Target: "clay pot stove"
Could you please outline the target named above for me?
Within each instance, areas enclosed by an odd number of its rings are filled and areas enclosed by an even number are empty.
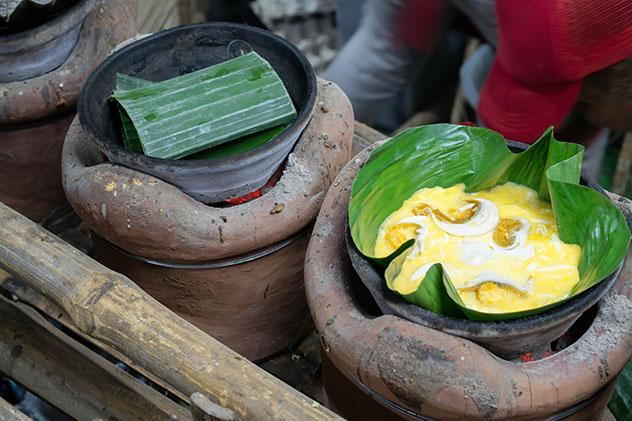
[[[66,132],[73,118],[80,89],[89,73],[117,44],[136,33],[136,1],[79,0],[61,14],[37,26],[16,32],[0,35],[0,116],[0,201],[12,207],[33,220],[40,221],[64,201],[60,172],[61,151]]]
[[[71,126],[64,145],[62,166],[64,188],[69,201],[77,213],[95,234],[94,257],[111,268],[126,275],[153,296],[184,318],[251,360],[260,361],[285,349],[301,338],[309,326],[309,316],[303,284],[303,263],[310,231],[328,187],[339,170],[350,158],[354,119],[348,99],[337,86],[329,82],[319,81],[313,115],[288,158],[277,183],[259,198],[236,206],[210,205],[199,202],[172,185],[140,171],[109,163],[88,136],[77,118]]]
[[[603,299],[582,314],[562,337],[552,342],[551,351],[541,355],[529,351],[514,360],[503,359],[482,346],[455,334],[382,313],[351,264],[346,242],[347,208],[353,179],[376,145],[363,151],[344,167],[332,184],[316,222],[306,257],[305,280],[308,301],[315,324],[321,338],[324,383],[330,406],[346,418],[353,420],[411,419],[536,420],[573,420],[600,419],[620,371],[632,356],[632,256],[628,255],[616,281]],[[629,221],[632,202],[618,198],[618,202]]]

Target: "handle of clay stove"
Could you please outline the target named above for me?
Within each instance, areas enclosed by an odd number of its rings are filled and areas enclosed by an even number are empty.
[[[349,293],[347,281],[350,268],[345,249],[345,222],[351,184],[359,168],[368,158],[370,150],[365,149],[341,171],[329,191],[317,220],[307,254],[305,269],[307,296],[317,328],[321,335],[324,350],[339,369],[388,399],[412,410],[423,409],[425,415],[443,419],[471,417],[499,418],[546,414],[553,408],[569,407],[587,398],[616,375],[632,355],[632,287],[632,256],[628,255],[616,285],[600,305],[598,315],[589,330],[574,344],[553,356],[530,363],[513,363],[500,359],[471,341],[450,335],[392,316],[371,318],[362,312]]]
[[[96,148],[90,141],[76,118],[66,137],[62,160],[62,172],[66,196],[77,213],[98,234],[127,251],[151,259],[174,262],[193,263],[233,256],[255,250],[282,240],[299,231],[313,220],[333,177],[349,158],[353,131],[353,115],[349,101],[339,88],[329,82],[319,81],[317,104],[313,117],[298,141],[282,177],[272,189],[261,197],[245,204],[226,208],[217,208],[195,201],[175,187],[156,178],[128,168],[107,164],[95,165]]]

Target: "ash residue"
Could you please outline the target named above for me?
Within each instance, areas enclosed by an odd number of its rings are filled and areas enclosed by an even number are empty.
[[[323,223],[320,228],[316,234],[319,237],[326,237],[328,236],[333,232],[334,228],[333,224],[329,221],[326,221],[328,222]]]
[[[283,194],[292,195],[292,194],[305,192],[306,186],[311,185],[313,175],[309,170],[305,162],[305,158],[299,157],[293,153],[289,155],[282,177],[276,185]]]
[[[606,297],[601,303],[598,315],[593,325],[581,340],[582,345],[588,352],[604,355],[612,351],[618,343],[618,339],[623,337],[630,336],[632,332],[632,303],[625,295],[612,295]]]

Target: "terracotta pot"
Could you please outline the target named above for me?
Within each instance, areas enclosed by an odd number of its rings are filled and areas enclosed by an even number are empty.
[[[302,279],[304,258],[310,233],[306,230],[287,240],[249,254],[203,264],[178,264],[150,261],[129,254],[98,237],[94,237],[94,258],[112,269],[125,274],[147,292],[182,317],[250,360],[257,361],[264,359],[292,345],[304,336],[309,326],[309,316]]]
[[[426,417],[416,413],[394,402],[384,398],[370,389],[356,383],[338,370],[334,364],[327,358],[327,353],[321,350],[323,382],[326,393],[325,399],[328,407],[351,421],[417,420],[433,420],[433,418]],[[545,417],[547,421],[561,420],[572,421],[601,420],[616,383],[616,377],[587,399],[567,408]],[[519,419],[512,417],[508,418],[512,420]],[[536,417],[537,420],[543,417]],[[523,420],[528,418],[518,418]]]
[[[119,0],[110,1],[98,0],[84,21],[75,44],[70,54],[60,66],[50,72],[24,80],[0,83],[0,146],[0,179],[4,181],[0,186],[0,201],[14,208],[33,220],[40,221],[64,200],[60,175],[61,151],[65,134],[74,114],[80,88],[90,72],[108,53],[112,48],[135,33],[137,3]],[[52,27],[43,24],[41,31],[51,31],[64,25]],[[37,27],[28,31],[36,34],[41,30]]]
[[[595,317],[588,329],[576,342],[552,356],[529,363],[516,363],[503,360],[471,341],[451,335],[390,315],[384,315],[360,304],[367,300],[355,289],[359,281],[350,265],[345,246],[345,222],[351,184],[359,168],[368,158],[372,146],[359,155],[342,170],[330,188],[316,223],[306,256],[305,279],[308,302],[316,327],[320,334],[325,359],[349,381],[348,387],[371,396],[371,400],[394,404],[398,411],[389,411],[391,415],[407,411],[409,415],[445,420],[470,419],[545,419],[589,399],[602,390],[609,396],[609,387],[632,354],[632,287],[632,256],[628,255],[617,282],[598,306]],[[344,416],[353,418],[356,410],[341,407]],[[607,396],[599,400],[598,412],[604,408]],[[328,389],[333,401],[338,392]]]
[[[347,98],[337,86],[328,82],[319,81],[317,106],[312,118],[289,157],[284,171],[277,184],[261,197],[241,205],[230,207],[215,207],[202,204],[166,182],[134,170],[107,163],[75,119],[68,133],[63,152],[62,169],[65,192],[75,211],[93,231],[116,247],[117,251],[103,241],[95,242],[96,259],[128,276],[161,302],[194,324],[250,359],[261,360],[290,346],[303,330],[307,311],[302,280],[302,262],[306,247],[305,237],[294,238],[312,224],[328,187],[339,170],[349,160],[353,130],[353,114]],[[277,251],[269,252],[290,240],[294,239]]]

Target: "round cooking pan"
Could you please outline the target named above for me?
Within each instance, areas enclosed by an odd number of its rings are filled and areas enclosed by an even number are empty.
[[[501,321],[476,321],[454,318],[437,314],[407,301],[388,289],[384,280],[383,268],[378,268],[359,252],[354,244],[347,226],[346,239],[346,248],[354,269],[375,300],[377,305],[384,314],[393,314],[428,327],[477,342],[496,354],[507,359],[514,359],[528,352],[540,353],[546,350],[550,343],[561,336],[587,310],[599,301],[616,281],[620,268],[599,283],[564,303],[544,312],[527,317]],[[604,190],[586,174],[582,174],[580,183],[593,189],[607,197]],[[508,141],[509,147],[514,152],[520,152],[527,149],[527,145],[518,142]]]
[[[304,55],[292,44],[268,31],[243,25],[227,23],[205,23],[179,27],[159,32],[134,42],[115,52],[93,72],[81,90],[78,107],[80,121],[89,138],[112,162],[150,174],[176,186],[195,199],[205,203],[213,203],[241,196],[262,187],[286,158],[311,118],[316,96],[316,80],[313,70]],[[115,87],[116,72],[152,81],[161,81],[198,70],[231,59],[235,44],[251,48],[269,62],[281,78],[297,110],[297,118],[289,127],[269,142],[245,153],[230,157],[200,160],[172,160],[148,157],[125,149],[117,122],[118,118],[108,100]]]

